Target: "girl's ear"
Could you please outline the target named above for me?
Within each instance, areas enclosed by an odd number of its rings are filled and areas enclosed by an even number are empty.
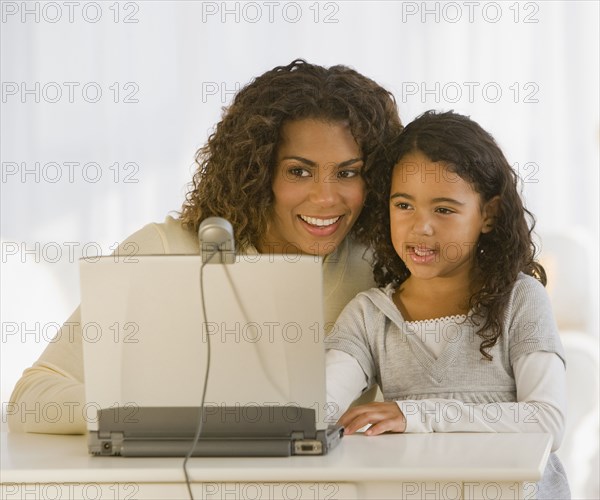
[[[488,233],[492,231],[495,225],[495,221],[497,217],[499,211],[500,203],[500,196],[497,195],[490,199],[483,207],[482,212],[483,218],[482,231],[481,229],[482,234]]]

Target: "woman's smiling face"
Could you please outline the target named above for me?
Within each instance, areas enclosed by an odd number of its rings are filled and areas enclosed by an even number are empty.
[[[259,249],[263,253],[301,253],[315,255],[326,255],[334,251],[350,231],[360,214],[366,198],[366,188],[361,173],[363,166],[362,154],[347,124],[343,122],[327,122],[314,119],[304,119],[289,122],[283,125],[280,143],[277,150],[276,163],[272,189],[274,194],[271,217],[265,236]]]

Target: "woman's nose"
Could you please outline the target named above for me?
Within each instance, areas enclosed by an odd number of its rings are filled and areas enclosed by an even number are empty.
[[[339,195],[338,190],[339,186],[335,179],[328,175],[322,175],[315,179],[311,189],[311,201],[320,206],[331,206],[336,203]]]

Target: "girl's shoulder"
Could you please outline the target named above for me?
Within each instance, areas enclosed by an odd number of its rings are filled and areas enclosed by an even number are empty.
[[[510,354],[511,363],[523,355],[538,351],[554,352],[565,362],[564,349],[563,349],[549,296],[543,284],[533,277],[520,273],[513,288],[506,312],[504,330],[502,338],[506,339]]]
[[[536,317],[552,317],[553,315],[549,296],[543,284],[533,277],[523,273],[519,273],[511,291],[505,307],[505,320],[512,322],[517,317],[533,318]]]
[[[544,289],[544,285],[540,281],[534,277],[521,272],[518,273],[515,283],[514,288],[523,287],[530,287]]]
[[[359,292],[350,302],[346,308],[365,317],[373,318],[383,315],[395,317],[400,314],[391,297],[395,289],[391,283],[384,287],[375,287]]]
[[[513,305],[518,305],[529,304],[533,302],[549,302],[549,298],[546,290],[543,284],[535,278],[520,272],[517,277],[512,289],[509,303]]]
[[[382,302],[388,302],[392,300],[392,296],[395,290],[393,283],[391,283],[383,287],[376,287],[376,286],[358,293],[354,299],[370,303],[376,305]]]
[[[337,339],[346,336],[368,338],[373,341],[385,334],[385,324],[390,316],[395,317],[399,312],[390,297],[386,292],[386,288],[380,288],[374,287],[360,292],[346,305],[337,319],[333,332],[334,332]]]

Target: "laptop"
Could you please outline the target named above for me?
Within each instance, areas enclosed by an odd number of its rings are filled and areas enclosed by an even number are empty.
[[[325,454],[337,444],[343,435],[342,428],[330,424],[336,409],[326,403],[322,270],[322,260],[316,256],[239,255],[233,264],[207,264],[202,271],[206,318],[202,314],[200,287],[201,257],[188,255],[110,256],[80,261],[81,305],[85,387],[88,413],[89,451],[94,455],[149,456],[185,456],[191,448],[201,414],[203,421],[201,434],[193,456],[276,456]],[[200,408],[207,361],[208,340],[211,356],[206,395],[202,413]]]

